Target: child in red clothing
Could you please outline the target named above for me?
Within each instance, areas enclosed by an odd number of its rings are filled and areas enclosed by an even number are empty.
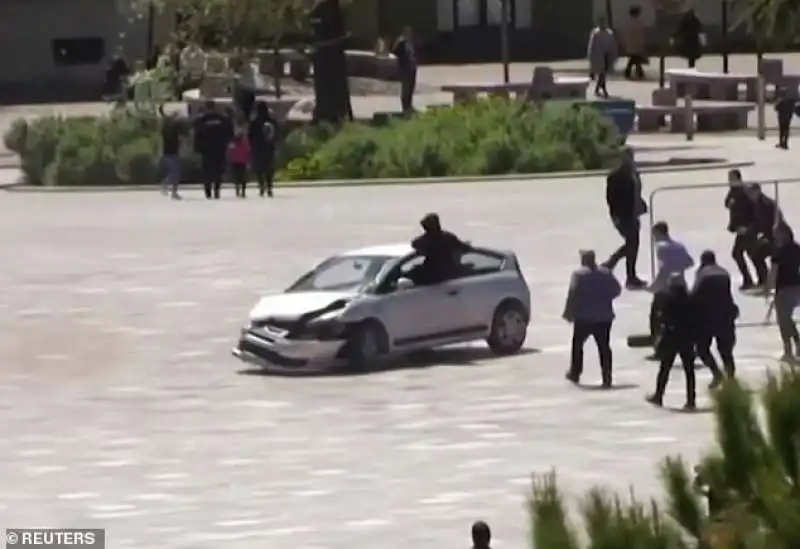
[[[243,128],[239,127],[235,130],[234,136],[228,148],[228,159],[230,170],[235,186],[237,197],[245,198],[246,194],[247,174],[247,167],[250,161],[251,153],[251,148],[246,133]]]

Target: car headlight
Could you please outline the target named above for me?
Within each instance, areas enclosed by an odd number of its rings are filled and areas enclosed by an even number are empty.
[[[340,321],[334,319],[332,320],[324,320],[314,321],[308,324],[301,332],[301,338],[312,338],[322,340],[332,340],[341,339],[345,333],[346,325]]]

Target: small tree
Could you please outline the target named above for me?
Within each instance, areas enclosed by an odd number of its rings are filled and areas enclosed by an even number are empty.
[[[740,17],[734,25],[746,28],[756,42],[757,52],[760,56],[768,46],[784,47],[796,43],[800,26],[800,0],[738,0],[737,2],[741,7]]]
[[[656,549],[681,549],[688,545],[700,549],[797,549],[800,545],[800,372],[789,368],[769,377],[760,399],[764,412],[762,422],[757,410],[758,402],[747,389],[735,381],[728,381],[714,396],[716,428],[716,446],[692,472],[681,456],[668,457],[662,464],[660,471],[666,493],[665,517],[653,501],[648,508],[632,499],[624,503],[618,498],[596,490],[590,492],[582,509],[591,549]],[[568,522],[562,501],[552,474],[534,484],[531,509],[535,549],[575,549],[577,536]]]
[[[152,0],[160,11],[176,15],[178,23],[174,37],[175,42],[208,42],[209,37],[238,61],[250,58],[255,50],[261,48],[273,48],[277,58],[278,47],[285,35],[308,36],[311,40],[316,106],[314,113],[315,121],[337,123],[352,117],[343,42],[347,37],[342,10],[338,0]],[[241,63],[235,62],[232,69],[240,71]]]

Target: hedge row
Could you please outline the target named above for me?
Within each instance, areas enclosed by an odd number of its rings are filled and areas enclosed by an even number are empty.
[[[542,108],[509,100],[491,99],[454,107],[433,109],[408,119],[395,119],[382,126],[354,123],[338,128],[309,126],[292,131],[279,146],[278,180],[303,180],[485,175],[600,169],[615,161],[620,141],[615,126],[592,107],[576,103],[551,102]],[[17,120],[5,136],[6,147],[20,155],[24,175],[31,185],[86,185],[151,184],[158,180],[160,138],[158,118],[123,111],[99,117],[45,117],[29,122]],[[182,155],[185,181],[197,181],[200,177],[198,160],[191,149],[191,140],[186,140]]]

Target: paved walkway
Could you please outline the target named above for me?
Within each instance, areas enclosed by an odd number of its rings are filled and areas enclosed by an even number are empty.
[[[683,452],[690,460],[709,444],[712,423],[708,415],[684,415],[651,409],[641,399],[653,385],[654,366],[621,343],[625,335],[644,329],[648,298],[629,292],[620,299],[615,337],[616,380],[625,390],[606,392],[575,389],[562,379],[568,357],[569,328],[559,319],[568,280],[579,247],[594,247],[602,256],[620,244],[605,215],[601,178],[490,184],[280,191],[274,201],[224,199],[210,204],[191,191],[184,202],[170,202],[156,193],[0,194],[0,380],[0,487],[0,514],[7,525],[105,526],[114,547],[207,548],[230,542],[243,549],[285,545],[298,549],[356,547],[440,549],[465,545],[469,521],[485,517],[493,526],[499,547],[525,547],[527,525],[523,510],[530,473],[557,467],[571,494],[600,482],[623,489],[632,482],[640,495],[659,492],[652,472],[665,451]],[[249,307],[261,292],[282,289],[315,261],[337,251],[376,242],[404,241],[414,234],[421,213],[438,210],[447,226],[473,242],[511,247],[518,252],[535,297],[528,354],[494,360],[479,346],[439,352],[432,364],[358,377],[288,379],[240,375],[228,351]],[[667,219],[695,255],[711,246],[726,264],[730,241],[721,204],[723,190],[664,193],[656,202],[657,217]],[[774,328],[751,328],[740,332],[739,365],[744,379],[757,381],[774,361],[778,344]],[[741,140],[760,162],[747,177],[794,176],[796,164],[786,153]],[[723,181],[724,171],[646,176],[645,188]],[[786,186],[780,194],[790,220],[800,219],[800,186]],[[760,321],[764,302],[743,298],[740,302],[745,320]],[[681,405],[683,385],[677,372],[666,399],[670,406]],[[593,351],[588,349],[586,383],[600,382]]]

